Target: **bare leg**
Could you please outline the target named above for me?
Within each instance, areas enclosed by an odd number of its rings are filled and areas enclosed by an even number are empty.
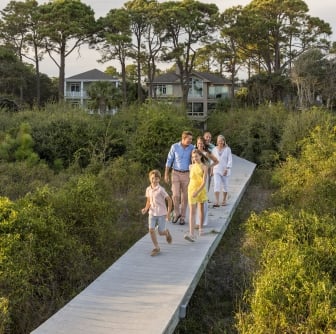
[[[189,216],[189,232],[191,237],[195,236],[194,235],[195,220],[196,212],[196,204],[190,204],[190,206],[189,211],[190,209]]]
[[[199,213],[199,235],[203,234],[202,233],[204,220],[204,203],[198,203]]]
[[[226,205],[227,203],[227,197],[228,193],[227,192],[223,192],[223,200],[222,205]]]
[[[215,205],[219,205],[219,194],[221,193],[218,192],[213,193],[215,194]]]
[[[159,247],[156,234],[155,229],[150,228],[149,230],[150,236],[155,248],[158,249],[159,249]]]

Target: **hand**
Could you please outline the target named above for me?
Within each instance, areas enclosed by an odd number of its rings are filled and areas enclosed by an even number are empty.
[[[170,182],[170,180],[169,175],[166,175],[165,173],[164,179],[167,184],[171,183]]]
[[[144,208],[141,210],[142,214],[145,214],[147,212],[146,208]]]

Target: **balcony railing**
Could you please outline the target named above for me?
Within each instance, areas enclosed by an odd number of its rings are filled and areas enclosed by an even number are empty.
[[[88,96],[86,91],[81,92],[71,91],[66,91],[65,96],[67,98],[76,98],[78,99],[83,98],[87,98]]]

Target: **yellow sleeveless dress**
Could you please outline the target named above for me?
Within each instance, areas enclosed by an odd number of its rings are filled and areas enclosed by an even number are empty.
[[[196,163],[194,165],[193,163],[190,172],[190,178],[188,188],[188,203],[190,204],[203,203],[207,201],[207,197],[206,184],[196,197],[192,196],[194,192],[198,190],[202,183],[203,179],[203,170],[200,164]]]

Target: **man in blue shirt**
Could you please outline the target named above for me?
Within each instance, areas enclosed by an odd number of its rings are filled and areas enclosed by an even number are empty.
[[[175,223],[179,220],[180,225],[185,225],[185,218],[188,201],[189,168],[191,161],[191,154],[194,147],[192,144],[192,133],[189,131],[183,131],[181,141],[172,145],[168,154],[165,170],[165,182],[170,184],[169,172],[172,167],[171,183],[172,197],[174,208],[174,212],[173,223]]]

